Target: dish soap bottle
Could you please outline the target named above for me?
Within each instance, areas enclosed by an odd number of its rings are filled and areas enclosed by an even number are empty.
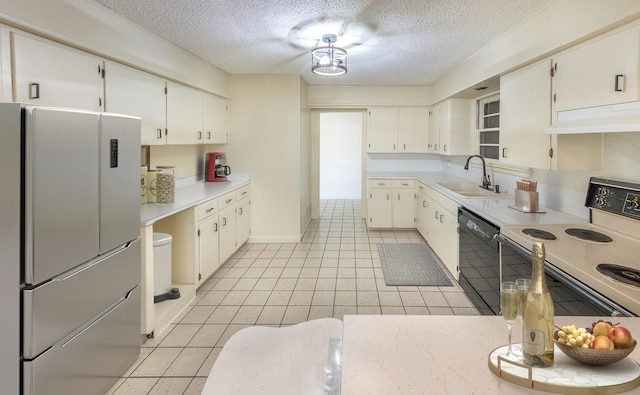
[[[523,360],[525,364],[535,367],[549,367],[553,365],[554,361],[554,305],[546,282],[544,269],[545,255],[544,243],[534,242],[532,249],[532,275],[530,285],[523,308]]]

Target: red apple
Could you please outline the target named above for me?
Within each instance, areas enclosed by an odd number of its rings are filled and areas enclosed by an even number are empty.
[[[603,350],[613,350],[615,346],[612,340],[608,337],[604,335],[599,335],[601,336],[596,336],[594,340],[592,341],[591,346],[592,349]]]
[[[609,333],[613,326],[606,322],[602,321],[600,321],[593,326],[592,334],[595,337],[603,335],[604,336],[608,336]]]
[[[610,330],[608,334],[608,338],[613,342],[615,346],[623,349],[626,348],[632,347],[634,343],[634,340],[630,332],[627,328],[620,326],[615,326]]]

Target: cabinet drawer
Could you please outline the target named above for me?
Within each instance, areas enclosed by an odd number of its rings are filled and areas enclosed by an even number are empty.
[[[381,188],[391,188],[392,186],[392,180],[382,179],[369,179],[368,181],[368,185],[370,189]]]
[[[198,220],[201,221],[212,215],[217,212],[218,206],[218,199],[213,199],[199,205],[198,206],[197,211],[198,209]]]
[[[415,180],[392,180],[392,187],[395,189],[415,189]]]
[[[236,190],[236,201],[238,201],[249,196],[250,194],[250,185],[246,185],[248,186],[241,187]]]
[[[417,185],[417,190],[420,194],[421,193],[427,194],[428,189],[427,185],[422,183],[423,182],[418,182]]]
[[[445,209],[457,217],[458,204],[444,195],[428,187],[428,197],[439,204]]]
[[[230,192],[221,196],[218,200],[218,209],[221,210],[235,203],[236,201],[236,197],[235,190],[234,192]]]

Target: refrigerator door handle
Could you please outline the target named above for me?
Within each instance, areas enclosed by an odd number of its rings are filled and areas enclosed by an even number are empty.
[[[128,242],[127,244],[119,247],[113,250],[108,253],[101,255],[94,259],[89,261],[84,264],[72,269],[52,278],[52,281],[64,281],[83,271],[95,266],[117,254],[129,248],[132,242]]]

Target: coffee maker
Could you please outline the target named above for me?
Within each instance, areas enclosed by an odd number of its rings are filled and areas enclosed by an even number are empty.
[[[230,166],[226,165],[227,162],[225,153],[219,152],[210,152],[205,154],[205,181],[212,182],[219,182],[228,180],[226,176],[231,175],[231,170]]]

